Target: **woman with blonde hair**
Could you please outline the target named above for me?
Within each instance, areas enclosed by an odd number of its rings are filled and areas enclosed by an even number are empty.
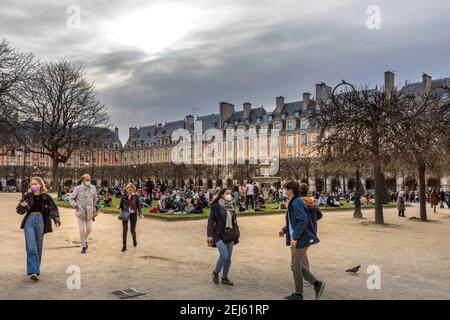
[[[126,251],[127,247],[128,221],[130,221],[130,231],[132,235],[133,239],[133,244],[135,248],[137,246],[136,227],[138,215],[142,219],[142,214],[140,202],[138,195],[136,193],[136,188],[133,183],[129,182],[125,189],[127,193],[122,196],[119,207],[121,211],[119,218],[122,222],[123,230],[123,243],[122,252]]]
[[[47,192],[44,181],[39,177],[33,177],[30,181],[29,189],[16,208],[18,214],[25,215],[20,228],[24,229],[27,259],[27,273],[33,281],[39,281],[44,234],[52,232],[52,226],[51,219],[55,224],[57,228],[61,225],[59,215],[59,211],[52,198]]]

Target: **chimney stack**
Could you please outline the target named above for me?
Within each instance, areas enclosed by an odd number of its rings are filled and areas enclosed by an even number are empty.
[[[309,92],[305,92],[304,94],[303,92],[303,110],[302,108],[303,113],[306,113],[307,111],[307,109],[310,103],[311,94]]]
[[[285,98],[281,96],[280,96],[276,98],[276,103],[275,114],[279,115],[282,111],[283,108],[285,104]]]
[[[315,85],[316,89],[316,99],[318,107],[322,102],[324,102],[331,96],[332,92],[332,88],[328,86],[323,82],[322,82]]]
[[[138,129],[135,127],[130,127],[129,130],[129,138],[131,138],[137,133]]]
[[[252,107],[251,103],[247,102],[243,104],[243,118],[246,119],[250,117],[251,111],[251,107]]]
[[[115,134],[118,138],[119,134],[119,128],[117,127],[115,127]]]
[[[395,77],[394,73],[390,71],[386,71],[385,74],[385,90],[387,98],[388,99],[390,99],[395,85]]]
[[[185,128],[186,130],[190,130],[193,126],[194,122],[194,116],[192,115],[187,115],[185,118]]]
[[[223,127],[223,123],[233,115],[234,111],[234,105],[227,102],[222,102],[219,104],[220,122],[220,127]]]
[[[424,95],[425,96],[430,94],[431,91],[432,77],[425,73],[423,73],[422,78],[422,95]]]

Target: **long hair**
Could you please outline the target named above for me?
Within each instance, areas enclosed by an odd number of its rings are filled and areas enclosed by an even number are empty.
[[[28,191],[29,193],[33,193],[33,192],[31,188],[31,183],[33,180],[37,182],[41,187],[41,191],[40,189],[41,194],[43,194],[47,193],[47,189],[45,185],[45,183],[41,177],[35,176],[30,179],[30,182]]]
[[[211,206],[218,202],[220,199],[225,193],[225,192],[229,190],[228,188],[222,188],[214,197],[214,199],[212,201],[210,205]]]

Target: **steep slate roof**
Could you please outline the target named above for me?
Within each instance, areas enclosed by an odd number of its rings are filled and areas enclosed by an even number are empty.
[[[157,138],[166,137],[170,137],[172,134],[172,132],[178,129],[184,129],[185,127],[185,120],[179,120],[177,121],[167,122],[166,124],[156,130],[156,134],[155,137]]]
[[[446,77],[448,78],[438,79],[432,80],[432,89],[435,89],[441,86],[447,84],[445,85],[450,86],[450,77]],[[417,83],[413,83],[405,85],[402,89],[403,90],[407,90],[407,91],[411,90],[417,92],[421,92],[422,86],[422,82],[415,82]]]
[[[202,123],[202,130],[206,130],[214,128],[220,128],[220,115],[218,114],[213,114],[209,115],[203,116],[198,116],[196,120],[195,118],[195,121],[201,121]],[[193,128],[191,128],[191,131],[193,131]]]
[[[91,129],[96,132],[95,133],[101,143],[116,144],[121,148],[122,144],[118,136],[115,131],[111,130],[108,128],[103,128],[95,127]]]

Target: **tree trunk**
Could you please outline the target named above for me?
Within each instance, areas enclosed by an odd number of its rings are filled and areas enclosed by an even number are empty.
[[[359,169],[357,169],[355,175],[356,182],[355,193],[355,198],[354,205],[355,205],[353,217],[356,218],[362,219],[363,217],[361,207],[361,188],[360,177],[360,173]]]
[[[56,156],[52,159],[53,160],[52,173],[53,173],[52,180],[52,192],[56,192],[57,188],[58,179],[59,167],[59,162]]]
[[[427,220],[426,200],[425,189],[425,178],[426,168],[425,164],[421,163],[418,167],[419,179],[419,193],[420,213],[420,218],[421,220],[426,222]]]
[[[375,163],[374,167],[374,171],[375,193],[375,223],[378,224],[384,224],[383,209],[383,203],[382,203],[384,187],[383,186],[383,180],[384,180],[380,165]]]

